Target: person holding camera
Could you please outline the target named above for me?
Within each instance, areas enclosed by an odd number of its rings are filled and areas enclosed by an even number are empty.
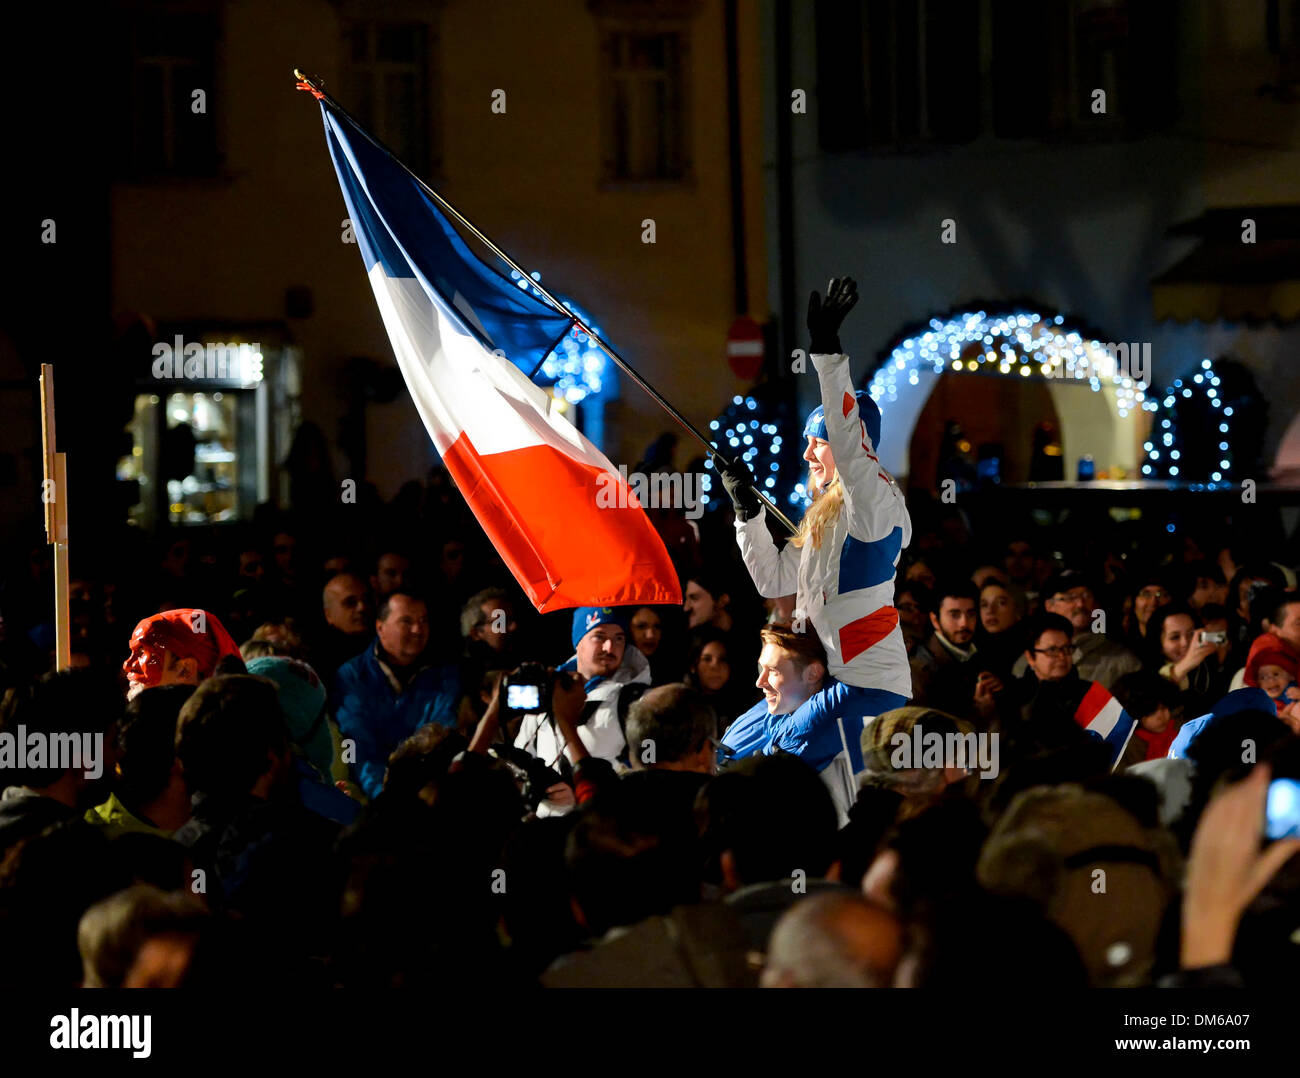
[[[1225,621],[1221,616],[1210,629],[1198,614],[1185,604],[1174,602],[1158,609],[1148,622],[1147,639],[1150,656],[1149,667],[1157,669],[1160,675],[1177,686],[1181,693],[1184,715],[1194,717],[1204,713],[1227,692],[1230,672],[1225,664],[1229,645]]]
[[[584,607],[574,610],[572,632],[575,654],[558,668],[559,672],[576,673],[583,683],[586,698],[577,725],[582,744],[591,756],[613,761],[622,755],[626,742],[619,710],[620,696],[629,685],[650,685],[651,674],[648,660],[627,641],[628,626],[625,612],[613,607]],[[524,713],[514,743],[562,774],[574,760],[572,752],[566,752],[566,741],[550,709],[540,702],[549,698],[549,687],[539,683],[536,710]],[[528,703],[513,704],[509,697],[512,684],[520,684],[512,678],[506,678],[507,708],[517,711]]]
[[[467,753],[494,759],[508,768],[518,784],[521,796],[529,812],[540,818],[567,814],[579,802],[574,788],[580,785],[579,764],[590,758],[577,731],[587,700],[580,675],[575,672],[559,672],[536,663],[526,663],[499,678],[469,743]],[[567,759],[559,758],[553,767],[511,740],[524,718],[544,713],[571,751]]]

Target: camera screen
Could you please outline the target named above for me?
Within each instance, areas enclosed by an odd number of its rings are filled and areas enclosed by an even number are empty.
[[[540,691],[537,685],[526,685],[508,684],[507,689],[507,695],[506,706],[511,709],[533,709],[540,707]]]
[[[1266,812],[1266,836],[1271,839],[1300,836],[1300,783],[1292,779],[1276,779],[1270,783],[1267,799]]]

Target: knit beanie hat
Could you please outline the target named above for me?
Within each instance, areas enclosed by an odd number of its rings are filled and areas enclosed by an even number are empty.
[[[301,660],[280,656],[265,656],[250,660],[247,664],[249,674],[270,679],[276,684],[281,709],[290,738],[317,769],[329,775],[333,759],[333,744],[326,718],[326,690],[313,668]]]
[[[575,609],[572,624],[572,643],[575,649],[583,637],[589,632],[602,625],[609,624],[616,625],[628,632],[628,619],[624,610],[612,607],[581,607]]]

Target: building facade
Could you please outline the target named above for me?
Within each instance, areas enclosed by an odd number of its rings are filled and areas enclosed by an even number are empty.
[[[350,232],[314,101],[293,89],[293,67],[310,72],[404,161],[545,284],[586,310],[617,350],[701,427],[742,385],[725,361],[726,332],[743,299],[758,320],[766,319],[756,8],[717,1],[523,3],[286,0],[277,4],[235,0],[225,3],[120,5],[121,61],[115,74],[131,107],[111,190],[111,293],[113,309],[127,320],[142,315],[153,336],[169,342],[181,326],[198,339],[263,346],[266,387],[252,413],[270,471],[254,496],[286,503],[289,488],[277,470],[299,419],[316,424],[327,438],[336,476],[371,479],[387,498],[406,480],[421,478],[437,457],[408,397],[392,380],[391,352]],[[609,365],[572,414],[613,461],[630,465],[670,421],[650,399]],[[172,407],[193,426],[193,401],[168,384],[158,407]],[[729,207],[736,189],[744,194],[743,248]]]
[[[1300,383],[1291,372],[1298,342],[1293,312],[1268,310],[1251,320],[1215,310],[1180,321],[1151,282],[1194,249],[1195,238],[1169,231],[1213,208],[1300,204],[1300,176],[1292,166],[1300,142],[1300,108],[1295,90],[1295,34],[1287,4],[1203,0],[1189,4],[1072,0],[1049,4],[986,0],[951,3],[856,0],[843,4],[764,1],[767,144],[777,148],[765,165],[770,249],[769,297],[787,319],[799,317],[790,302],[837,274],[857,276],[863,299],[844,333],[859,384],[865,387],[890,349],[935,318],[999,304],[1063,314],[1102,341],[1150,345],[1152,392],[1194,371],[1205,357],[1231,356],[1246,364],[1271,409],[1262,463],[1269,466],[1300,403]],[[937,442],[944,416],[918,405],[892,419],[885,399],[883,441]],[[1116,435],[1106,422],[1075,423],[1063,441],[1069,479],[1078,457],[1106,454]],[[895,443],[891,460],[902,474],[909,470],[909,449]],[[1020,415],[1020,389],[1007,389],[1007,416]],[[1058,400],[1055,418],[1068,428],[1073,405]],[[972,408],[986,409],[983,389],[967,395]],[[1278,237],[1257,235],[1260,250]],[[815,385],[800,386],[810,405]],[[780,153],[783,123],[789,152]]]

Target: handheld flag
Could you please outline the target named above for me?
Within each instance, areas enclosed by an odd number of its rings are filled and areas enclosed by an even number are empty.
[[[1086,730],[1097,735],[1107,744],[1111,751],[1111,771],[1116,767],[1136,726],[1136,722],[1122,707],[1117,699],[1101,684],[1094,681],[1085,694],[1075,712],[1075,721]]]
[[[495,547],[539,612],[575,607],[681,602],[680,586],[664,544],[626,483],[604,455],[558,411],[551,396],[527,377],[568,331],[573,319],[532,295],[477,258],[412,174],[376,145],[347,117],[321,101],[327,141],[374,294],[408,390],[444,464]]]

